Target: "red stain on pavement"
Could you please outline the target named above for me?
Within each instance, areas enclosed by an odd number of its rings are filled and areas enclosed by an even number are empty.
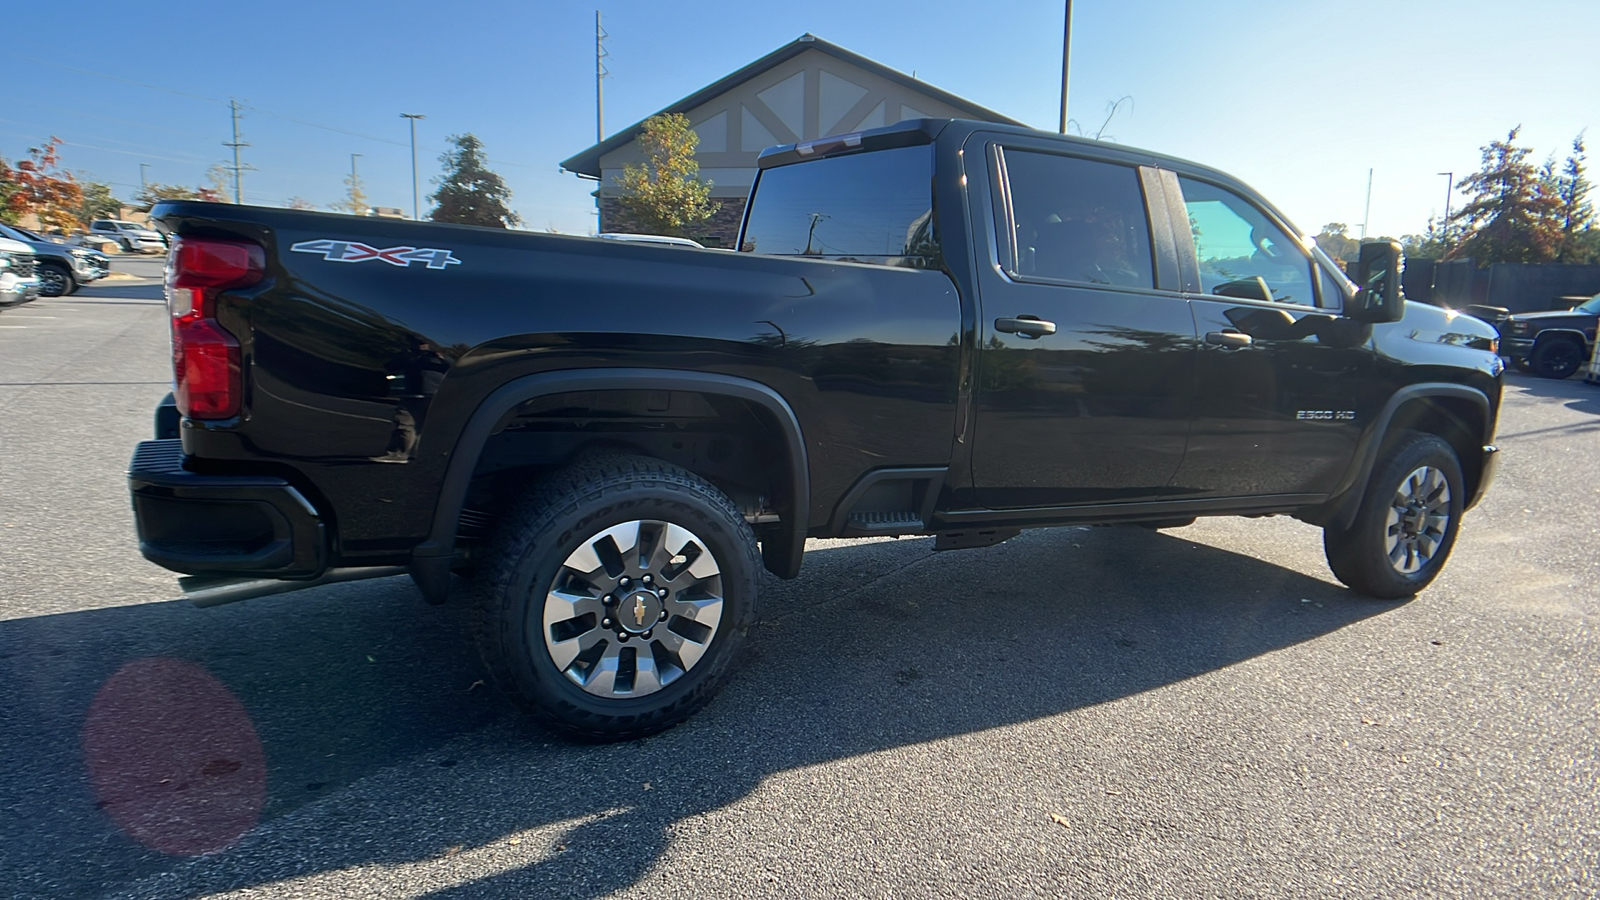
[[[91,704],[84,727],[83,743],[88,773],[100,806],[126,834],[148,847],[173,855],[198,855],[224,849],[255,826],[266,799],[266,766],[259,737],[245,708],[223,684],[199,666],[179,659],[156,657],[130,661],[104,683]]]

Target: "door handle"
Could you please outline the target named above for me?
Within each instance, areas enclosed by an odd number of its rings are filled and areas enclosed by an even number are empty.
[[[1241,348],[1250,346],[1253,342],[1252,336],[1237,331],[1228,330],[1222,331],[1208,332],[1205,336],[1206,343],[1229,348]]]
[[[994,323],[995,330],[1000,332],[1017,334],[1025,338],[1034,339],[1056,333],[1056,324],[1031,315],[997,318]]]

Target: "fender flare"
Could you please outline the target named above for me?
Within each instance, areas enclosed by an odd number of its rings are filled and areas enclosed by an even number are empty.
[[[411,576],[429,602],[443,602],[448,592],[450,569],[454,555],[456,531],[472,476],[495,426],[504,415],[522,403],[544,396],[574,392],[641,389],[696,392],[726,396],[755,403],[772,415],[787,446],[789,510],[783,510],[786,529],[779,539],[762,545],[765,566],[782,578],[793,578],[798,574],[809,524],[808,517],[810,498],[809,463],[800,423],[791,406],[776,390],[758,382],[733,376],[685,370],[646,368],[586,368],[554,371],[519,377],[501,386],[480,403],[457,438],[440,489],[429,535],[411,551]]]
[[[1348,528],[1354,519],[1377,459],[1378,453],[1390,431],[1390,426],[1395,415],[1404,404],[1413,400],[1440,397],[1469,400],[1481,408],[1484,418],[1484,432],[1480,437],[1484,445],[1491,443],[1493,422],[1489,397],[1480,390],[1466,385],[1447,382],[1426,382],[1402,387],[1389,398],[1358,445],[1354,459],[1326,506],[1328,513],[1323,517],[1326,527],[1337,529]]]

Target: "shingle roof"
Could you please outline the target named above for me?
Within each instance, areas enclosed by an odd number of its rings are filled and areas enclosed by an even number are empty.
[[[1024,124],[888,67],[808,33],[708,86],[660,110],[656,114],[685,113],[807,50],[817,50],[871,72],[891,82],[910,88],[964,112],[974,119],[1016,125]],[[645,122],[641,120],[562,162],[561,169],[599,179],[601,157],[635,139]]]

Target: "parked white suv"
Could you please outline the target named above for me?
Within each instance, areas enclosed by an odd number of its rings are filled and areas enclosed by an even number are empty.
[[[158,232],[133,222],[118,220],[100,219],[92,222],[90,228],[92,233],[103,236],[118,243],[125,252],[146,251],[164,252],[166,248],[166,243]]]

